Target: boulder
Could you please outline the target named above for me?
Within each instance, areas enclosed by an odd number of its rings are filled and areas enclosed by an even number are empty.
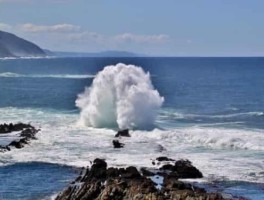
[[[122,130],[118,131],[116,135],[114,136],[117,137],[131,137],[131,135],[129,133],[129,129],[124,129],[126,130]]]
[[[114,148],[123,148],[125,144],[119,142],[119,140],[114,140],[112,141]]]
[[[188,178],[202,178],[203,176],[201,172],[195,167],[192,164],[189,160],[179,160],[175,162],[173,166],[173,164],[165,164],[161,167],[159,169],[163,171],[167,172],[168,176],[169,175],[177,176],[179,178],[183,178],[181,179]],[[162,158],[162,160],[168,160],[164,158],[164,159]]]
[[[203,176],[201,172],[195,167],[192,164],[189,160],[178,160],[180,161],[176,161],[174,167],[173,166],[173,171],[177,172],[180,178],[202,178]]]

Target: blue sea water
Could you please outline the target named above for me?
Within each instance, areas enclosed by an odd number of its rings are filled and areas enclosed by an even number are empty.
[[[106,158],[110,165],[119,166],[127,164],[139,166],[152,165],[150,160],[160,155],[165,155],[176,158],[184,158],[189,159],[204,173],[206,183],[213,183],[217,182],[222,191],[229,194],[241,195],[253,199],[264,199],[264,93],[264,58],[47,58],[43,59],[12,59],[0,60],[0,123],[9,122],[30,122],[42,129],[37,141],[33,141],[30,146],[0,155],[0,185],[5,186],[0,188],[0,199],[42,199],[49,198],[64,187],[77,175],[74,167],[87,166],[93,158],[100,157]],[[75,104],[78,95],[91,85],[96,74],[108,65],[114,65],[118,63],[131,64],[142,67],[145,71],[150,73],[153,85],[165,99],[163,106],[159,111],[156,123],[157,128],[151,131],[136,130],[132,132],[132,139],[125,141],[126,147],[123,151],[112,150],[111,140],[115,130],[106,128],[102,129],[87,127],[80,127],[77,123],[80,113]],[[157,150],[161,144],[167,150],[161,153]],[[25,184],[30,185],[25,194],[23,188]],[[10,175],[14,179],[20,178],[18,182],[10,181]],[[33,172],[24,173],[28,169]]]

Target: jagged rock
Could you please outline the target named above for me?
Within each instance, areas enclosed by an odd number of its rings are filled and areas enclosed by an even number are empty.
[[[27,144],[29,144],[29,141],[32,139],[36,139],[36,137],[35,135],[41,130],[36,128],[29,124],[19,123],[15,124],[11,123],[9,124],[0,124],[0,134],[8,134],[14,132],[21,132],[16,134],[22,139],[11,141],[8,145],[4,146],[1,146],[0,148],[0,152],[5,152],[11,150],[10,147],[21,148],[22,148]]]
[[[119,177],[120,171],[119,173],[119,169],[111,167],[109,169],[108,167],[106,174],[107,172],[107,177],[113,177],[111,178],[118,177]]]
[[[174,173],[173,175],[176,176],[177,174],[178,178],[202,178],[203,176],[201,172],[195,167],[192,164],[189,160],[178,160],[180,161],[176,161],[174,165],[170,164],[166,164],[159,168],[160,170],[169,171],[169,173],[167,174]]]
[[[130,166],[128,167],[127,167],[123,173],[122,172],[121,177],[126,178],[132,179],[136,178],[140,178],[141,176],[137,169],[135,167],[131,166]]]
[[[155,183],[145,176],[140,174],[136,168],[132,166],[125,168],[115,168],[111,167],[107,169],[107,164],[104,160],[96,159],[90,169],[86,168],[80,176],[83,178],[78,177],[76,181],[58,195],[55,200],[120,200],[167,200],[171,199],[182,200],[225,200],[219,193],[207,193],[204,189],[192,186],[191,184],[183,183],[176,178],[171,176],[165,176],[163,185],[161,190],[157,190]],[[97,176],[99,171],[104,173],[104,176]],[[177,166],[180,166],[178,162]]]
[[[0,124],[0,133],[10,133],[16,131],[23,131],[25,129],[30,129],[35,130],[35,128],[29,124],[18,123],[16,124],[11,123],[9,124],[3,123],[5,124]]]
[[[123,148],[125,144],[119,142],[119,140],[114,140],[112,141],[114,148]]]
[[[122,130],[118,131],[118,133],[114,136],[117,137],[121,137],[119,136],[124,137],[131,137],[131,135],[129,133],[129,129],[124,129],[126,130]]]
[[[97,159],[99,158],[95,159],[91,168],[88,175],[89,179],[90,177],[97,178],[105,178],[106,176],[107,163],[102,159]]]

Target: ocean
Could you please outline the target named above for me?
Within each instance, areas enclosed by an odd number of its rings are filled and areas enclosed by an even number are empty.
[[[133,165],[139,167],[145,166],[152,167],[151,160],[161,155],[177,159],[189,159],[204,175],[204,179],[196,181],[198,185],[202,185],[209,190],[217,190],[227,194],[242,196],[255,200],[264,199],[264,58],[147,58],[74,58],[4,59],[0,60],[0,124],[20,122],[29,123],[42,130],[37,134],[38,140],[33,141],[23,149],[13,149],[12,151],[0,154],[0,199],[51,199],[77,176],[81,167],[88,166],[95,157],[104,158],[112,166],[122,166]],[[102,75],[97,84],[93,83],[100,71],[104,70],[105,66],[111,66],[110,72],[115,79],[114,65],[118,64],[123,66],[134,65],[140,67],[141,72],[135,72],[133,67],[124,74],[116,81],[122,84],[110,85],[113,90],[100,90],[107,80],[107,76]],[[131,138],[124,138],[125,148],[121,149],[113,149],[112,144],[113,137],[117,130],[127,126],[132,127]],[[138,88],[133,88],[134,94],[124,92],[134,79],[127,82],[126,73],[134,77],[140,83]],[[94,101],[88,99],[90,86],[94,87]],[[144,128],[144,124],[154,121],[152,128]],[[89,102],[99,101],[101,105],[94,108],[95,103],[88,106]],[[117,110],[115,105],[116,99],[120,99],[120,106]],[[133,106],[131,110],[121,109]],[[113,91],[117,93],[117,97],[112,95]],[[3,139],[0,135],[0,144]]]

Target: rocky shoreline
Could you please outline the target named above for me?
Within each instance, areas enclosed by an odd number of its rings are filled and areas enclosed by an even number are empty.
[[[71,183],[68,187],[57,196],[55,200],[135,200],[168,200],[172,199],[179,200],[183,199],[194,200],[224,200],[225,198],[219,193],[208,193],[202,188],[198,188],[188,183],[184,183],[178,179],[182,178],[202,178],[202,173],[187,160],[180,160],[176,161],[165,157],[160,157],[155,160],[161,166],[157,169],[151,169],[141,168],[139,171],[136,167],[130,166],[126,168],[119,168],[107,167],[107,163],[103,160],[98,158],[94,160],[91,168],[85,168],[77,179]],[[155,179],[158,181],[153,181]]]
[[[216,192],[212,193],[208,192],[204,189],[182,181],[179,179],[189,179],[202,178],[203,176],[201,172],[188,160],[176,160],[164,156],[152,160],[153,168],[145,168],[145,167],[138,169],[132,165],[125,168],[108,167],[105,160],[97,158],[93,161],[91,167],[84,168],[80,175],[63,191],[59,193],[55,200],[172,200],[210,200],[239,199],[237,198],[224,198],[221,194]],[[118,131],[115,137],[131,137],[128,130]],[[113,140],[113,148],[122,148],[126,145],[119,142],[119,140]]]
[[[0,153],[3,153],[11,150],[12,148],[13,147],[19,149],[23,148],[25,145],[29,144],[30,140],[32,140],[36,139],[36,135],[40,130],[41,129],[37,129],[33,126],[29,124],[19,123],[15,124],[11,123],[9,124],[0,124],[0,139],[5,137],[9,137],[14,138],[7,144],[1,144],[0,147]],[[14,135],[10,135],[14,133]]]

